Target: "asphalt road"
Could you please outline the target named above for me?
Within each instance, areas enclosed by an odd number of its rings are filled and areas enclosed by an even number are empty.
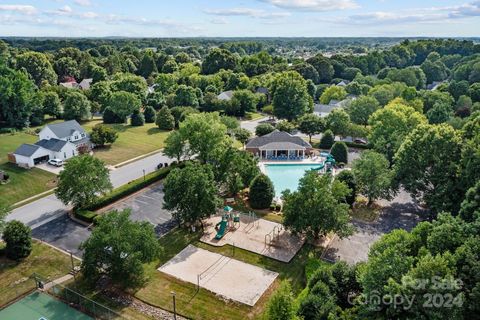
[[[6,221],[18,220],[29,226],[33,229],[64,215],[69,208],[57,199],[55,195],[50,195],[13,210],[11,214],[7,216]],[[110,171],[110,178],[114,188],[118,187],[143,176],[156,170],[156,166],[160,163],[171,163],[173,160],[160,153],[155,154]]]

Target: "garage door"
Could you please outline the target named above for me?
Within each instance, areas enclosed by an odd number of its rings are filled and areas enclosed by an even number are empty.
[[[34,159],[34,164],[36,165],[42,162],[45,162],[49,160],[49,156],[47,155],[45,156],[39,157]]]

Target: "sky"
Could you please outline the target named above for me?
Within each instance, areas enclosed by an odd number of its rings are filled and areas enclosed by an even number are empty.
[[[9,0],[0,0],[0,36],[102,37],[113,36],[138,37],[337,37],[341,36],[356,37],[408,37],[419,36],[442,37],[480,37],[480,1],[418,0],[243,0],[30,0],[15,1]]]

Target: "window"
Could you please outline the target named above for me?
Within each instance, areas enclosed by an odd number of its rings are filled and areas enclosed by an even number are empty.
[[[85,133],[82,133],[81,136],[83,139],[85,137]]]
[[[75,140],[78,140],[78,135],[76,135],[75,138]]]
[[[72,155],[75,156],[75,152],[76,151],[72,150]]]
[[[64,152],[64,159],[66,159],[66,152]]]

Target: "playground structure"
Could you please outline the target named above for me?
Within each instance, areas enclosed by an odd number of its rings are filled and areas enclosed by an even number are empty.
[[[251,212],[247,214],[228,212],[234,216],[238,216],[239,220],[237,224],[232,228],[227,228],[228,224],[228,220],[222,215],[222,220],[219,225],[218,219],[218,215],[210,217],[204,221],[205,228],[205,232],[200,240],[205,243],[215,246],[222,246],[227,245],[246,250],[284,262],[289,262],[301,248],[304,242],[303,238],[293,235],[280,224],[263,219],[258,218],[255,214]],[[222,230],[222,225],[226,227]],[[220,231],[226,231],[222,233]]]
[[[234,213],[232,208],[229,206],[225,206],[223,210],[224,210],[224,214],[222,216],[222,220],[215,225],[215,230],[217,230],[217,235],[216,233],[215,239],[219,240],[222,239],[225,234],[229,231],[237,229],[240,225],[240,220],[239,213]]]
[[[326,152],[322,152],[321,151],[320,156],[326,159],[324,161],[320,163],[319,167],[312,170],[318,171],[327,172],[327,173],[332,172],[334,167],[336,164],[336,162],[334,158],[330,153]]]
[[[222,255],[189,245],[174,257],[159,268],[158,271],[165,273],[176,278],[196,285],[197,289],[204,288],[225,298],[240,302],[250,306],[254,306],[258,300],[270,286],[279,274],[244,262],[236,260],[229,256]]]

